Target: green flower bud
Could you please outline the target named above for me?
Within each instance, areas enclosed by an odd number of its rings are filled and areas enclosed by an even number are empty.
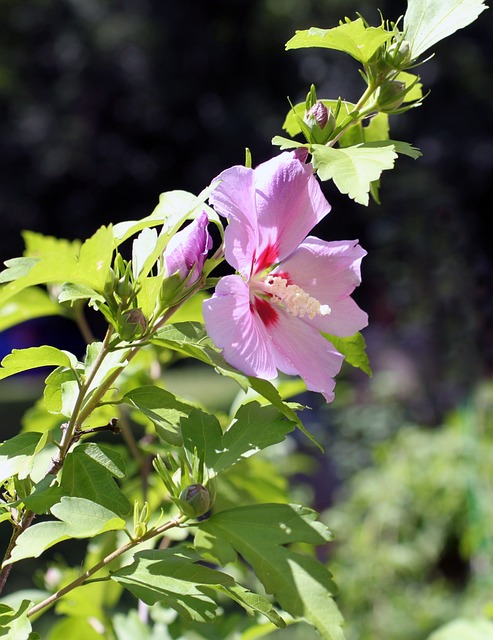
[[[134,309],[128,310],[122,314],[118,324],[118,333],[123,340],[128,341],[139,337],[144,333],[147,328],[147,320],[139,307]]]
[[[207,488],[200,484],[192,484],[185,488],[180,494],[179,503],[180,508],[185,515],[195,518],[205,514],[210,509],[212,502],[211,496]]]
[[[376,91],[375,96],[376,105],[381,112],[388,113],[400,107],[404,100],[406,93],[406,86],[404,82],[395,80],[390,82],[387,82],[379,87]]]
[[[395,42],[387,49],[385,57],[387,63],[395,69],[400,69],[411,63],[411,55],[412,55],[410,43],[406,40],[402,40],[399,42]]]

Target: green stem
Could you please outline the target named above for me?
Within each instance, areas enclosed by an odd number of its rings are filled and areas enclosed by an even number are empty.
[[[150,530],[142,536],[123,545],[108,555],[95,565],[81,575],[75,580],[30,609],[27,615],[32,616],[45,608],[50,606],[59,599],[74,589],[84,584],[86,580],[120,556],[138,545],[171,529],[184,523],[187,518],[183,515],[172,519],[161,526]]]

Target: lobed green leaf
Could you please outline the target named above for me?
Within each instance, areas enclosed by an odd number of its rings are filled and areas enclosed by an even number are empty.
[[[299,31],[286,43],[286,50],[313,47],[320,47],[337,50],[348,54],[363,64],[367,63],[376,51],[393,37],[393,32],[387,31],[383,26],[375,27],[368,27],[361,18],[351,21],[346,18],[346,22],[342,23],[338,26],[330,29],[322,29],[314,27],[307,30]]]
[[[312,145],[312,152],[313,164],[321,180],[325,181],[332,179],[341,193],[346,194],[360,204],[367,206],[369,201],[369,193],[372,182],[378,180],[382,172],[393,168],[397,154],[392,144],[381,145],[377,143],[364,143],[353,146],[342,148],[334,148],[321,145]]]
[[[360,369],[365,372],[368,376],[372,377],[372,371],[369,362],[368,356],[366,352],[366,343],[362,334],[359,332],[353,336],[343,338],[328,334],[323,334],[326,339],[341,353],[345,356],[346,362],[352,366]]]
[[[219,423],[215,417],[195,410],[187,417],[182,418],[181,425],[184,446],[192,458],[195,451],[202,453],[209,480],[230,467],[264,449],[285,439],[286,434],[294,429],[295,424],[287,420],[280,411],[271,405],[262,406],[257,402],[249,402],[239,408],[230,426],[223,433]]]
[[[274,504],[262,504],[236,508],[219,512],[200,525],[195,538],[195,548],[205,559],[222,565],[235,561],[239,553],[251,567],[267,592],[273,595],[284,610],[297,618],[304,618],[316,627],[322,637],[328,640],[343,640],[342,618],[332,598],[336,588],[326,567],[311,557],[301,555],[284,546],[294,543],[325,544],[332,536],[323,524],[316,522],[316,513],[309,509],[296,505]]]

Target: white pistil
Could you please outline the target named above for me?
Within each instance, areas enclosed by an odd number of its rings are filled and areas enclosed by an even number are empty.
[[[329,305],[320,303],[317,299],[311,296],[299,286],[292,284],[288,284],[286,279],[278,276],[267,276],[263,282],[265,290],[271,295],[274,302],[281,303],[285,308],[287,312],[294,316],[303,318],[306,314],[311,319],[318,315],[325,316],[331,313]]]

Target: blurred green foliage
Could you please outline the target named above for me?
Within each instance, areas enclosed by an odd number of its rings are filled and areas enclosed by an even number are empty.
[[[442,624],[458,617],[478,617],[492,612],[493,504],[491,498],[493,487],[493,384],[485,383],[439,427],[426,428],[409,424],[400,426],[395,436],[375,446],[373,464],[355,472],[343,487],[335,505],[324,513],[324,520],[334,533],[335,543],[331,550],[329,563],[340,590],[338,603],[347,621],[347,640],[375,640],[386,637],[395,640],[421,640]]]

